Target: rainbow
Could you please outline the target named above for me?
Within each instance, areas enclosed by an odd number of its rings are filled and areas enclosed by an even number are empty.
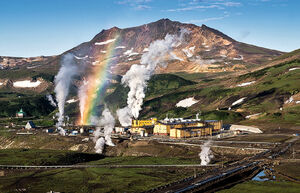
[[[114,65],[112,58],[113,58],[116,46],[117,46],[120,41],[120,37],[118,33],[116,32],[113,36],[114,41],[108,40],[107,41],[105,55],[101,57],[102,61],[101,63],[97,63],[93,69],[93,71],[87,78],[88,82],[86,91],[86,95],[84,103],[84,107],[83,116],[80,117],[80,124],[85,125],[90,125],[91,123],[91,118],[93,115],[97,115],[97,105],[98,107],[100,101],[103,99],[104,93],[107,87],[108,83],[108,75],[109,75],[108,71],[112,65]]]

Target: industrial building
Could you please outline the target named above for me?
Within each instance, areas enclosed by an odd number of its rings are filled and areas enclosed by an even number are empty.
[[[157,122],[157,118],[152,118],[148,120],[132,120],[132,125],[130,131],[131,133],[136,134],[145,133],[149,134],[153,134],[153,130],[154,126]]]
[[[145,134],[152,134],[157,135],[170,136],[170,138],[187,138],[192,137],[211,136],[220,133],[221,129],[223,126],[222,121],[216,120],[207,120],[203,121],[199,119],[193,119],[173,118],[169,119],[167,118],[163,120],[158,120],[155,118],[148,120],[133,120],[132,123],[131,133],[144,135]]]

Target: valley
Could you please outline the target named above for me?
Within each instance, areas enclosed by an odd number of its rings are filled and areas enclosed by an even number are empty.
[[[290,193],[299,190],[299,169],[297,165],[299,161],[300,97],[300,50],[286,53],[239,42],[217,30],[204,25],[200,26],[162,19],[145,25],[123,29],[115,27],[102,31],[89,41],[81,44],[59,55],[24,58],[4,56],[0,58],[0,192],[125,192],[158,192],[184,184],[181,188],[202,182],[222,174],[227,185],[219,184],[221,192],[266,192],[290,187]],[[132,83],[124,84],[124,78],[131,67],[141,63],[148,56],[159,64],[139,83],[141,71],[131,77],[138,82],[136,87],[131,87]],[[163,58],[163,62],[157,59],[160,55],[150,49],[153,42],[168,42],[166,34],[178,35],[183,28],[189,31],[183,41],[176,42]],[[124,126],[117,111],[129,105],[129,98],[132,88],[136,92],[133,98],[137,99],[139,94],[143,95],[137,117],[131,116],[130,126]],[[59,74],[63,70],[67,71],[60,80],[69,79],[68,87],[59,90],[65,95],[64,104],[60,101],[57,87]],[[254,164],[236,180],[236,173],[227,179],[226,172],[248,165],[250,161]],[[271,171],[267,181],[253,181],[251,176],[262,171]],[[76,72],[69,78],[70,70],[69,62],[72,67],[76,66]],[[154,133],[156,126],[163,130],[164,124],[166,132]],[[216,129],[210,122],[220,123],[220,128]],[[81,91],[87,92],[86,99],[82,100]],[[207,164],[202,164],[205,148]],[[87,113],[82,111],[82,107],[92,109]],[[141,125],[134,127],[134,121],[141,121]],[[157,54],[156,58],[151,58],[147,53]],[[111,129],[108,135],[106,130],[108,124]],[[65,62],[67,56],[71,57],[70,61]],[[252,132],[250,127],[260,132]],[[102,146],[100,153],[96,147]],[[84,121],[84,114],[89,118]],[[142,92],[137,88],[143,86]],[[89,104],[82,105],[82,101]]]

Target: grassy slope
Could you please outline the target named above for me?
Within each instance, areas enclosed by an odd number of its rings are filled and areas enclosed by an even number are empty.
[[[200,110],[209,115],[207,119],[211,118],[224,119],[229,122],[234,122],[242,120],[241,114],[233,111],[214,111],[217,107],[218,109],[227,108],[235,101],[243,97],[247,97],[247,100],[242,104],[233,109],[241,108],[245,111],[243,115],[265,112],[268,119],[283,121],[290,123],[299,123],[299,105],[293,107],[287,108],[279,115],[279,119],[274,114],[278,113],[279,109],[290,96],[299,92],[300,91],[299,78],[299,70],[292,71],[288,71],[289,68],[300,66],[300,61],[297,60],[270,67],[251,73],[246,74],[235,78],[214,79],[208,82],[202,80],[198,84],[182,87],[162,96],[154,97],[150,98],[146,96],[146,101],[144,104],[144,110],[141,114],[146,117],[153,116],[152,112],[154,111],[159,118],[163,118],[167,114],[175,116],[191,116]],[[201,101],[197,104],[187,109],[185,108],[175,108],[175,104],[182,99],[187,98],[188,97],[194,97]],[[245,87],[230,87],[247,81],[256,81],[256,84]]]
[[[153,76],[148,83],[148,85],[146,93],[147,97],[154,97],[159,95],[163,95],[181,87],[195,84],[193,81],[187,80],[178,76],[171,74],[159,74]],[[120,84],[116,86],[116,90],[112,93],[106,96],[105,98],[105,102],[114,107],[115,109],[126,105],[127,95],[129,91],[129,89]]]
[[[19,111],[21,107],[25,113],[26,112],[27,116],[45,116],[52,112],[55,108],[51,106],[49,102],[44,95],[28,94],[28,95],[13,93],[0,93],[0,117],[11,117],[15,116],[15,113]]]
[[[300,66],[300,60],[295,60],[291,61],[286,61],[277,65],[242,75],[238,77],[234,77],[229,74],[223,73],[218,73],[211,75],[203,74],[205,73],[189,74],[183,73],[154,75],[149,82],[143,107],[140,117],[145,118],[153,117],[164,118],[167,114],[172,117],[191,117],[201,110],[205,119],[221,119],[228,123],[232,123],[242,121],[246,115],[257,113],[264,113],[265,117],[262,118],[266,121],[277,121],[295,124],[299,124],[299,105],[287,108],[280,112],[279,109],[290,96],[300,91],[299,80],[299,70],[292,71],[288,71],[289,68]],[[15,112],[21,107],[32,116],[45,116],[54,110],[45,99],[42,95],[26,93],[4,92],[3,89],[0,95],[0,117],[14,116]],[[119,84],[114,84],[109,87],[115,89],[114,92],[106,95],[104,100],[110,107],[113,111],[126,105],[126,100],[129,89]],[[175,104],[179,101],[188,97],[194,97],[200,102],[189,108],[176,108]],[[78,115],[78,103],[74,103],[66,106],[66,113],[75,117]],[[233,108],[234,111],[226,111],[231,104],[242,97],[247,97],[244,103]],[[236,87],[235,85],[250,81],[257,81],[252,85],[244,87]],[[288,58],[298,54],[298,50],[285,54],[278,58]],[[53,76],[54,71],[47,72],[37,68],[35,73],[47,73],[51,76]],[[18,73],[10,74],[6,76],[14,76],[14,74],[25,73],[21,76],[25,76],[27,72],[18,71]],[[71,88],[71,93],[76,94],[75,90]],[[242,109],[244,112],[236,112],[237,109]],[[102,98],[99,103],[104,103]],[[216,111],[217,108],[222,110]]]

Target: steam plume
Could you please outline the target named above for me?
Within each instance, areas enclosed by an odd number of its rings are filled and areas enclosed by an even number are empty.
[[[210,141],[206,141],[201,147],[201,153],[200,151],[199,156],[201,160],[201,165],[205,165],[204,166],[209,164],[212,158],[214,157],[212,153],[211,155],[210,145],[211,147],[211,141],[209,140]]]
[[[88,81],[84,80],[82,85],[80,87],[78,91],[79,100],[80,100],[79,104],[80,108],[81,122],[82,125],[83,123],[83,117],[84,113],[85,103],[87,96],[87,87]]]
[[[127,105],[126,107],[117,110],[117,114],[119,121],[122,126],[126,127],[131,125],[131,123],[132,119],[131,121],[132,114],[130,109]]]
[[[50,103],[53,107],[56,107],[57,106],[51,94],[46,95],[47,98]]]
[[[149,51],[143,54],[141,60],[141,65],[135,64],[131,66],[130,70],[126,72],[122,79],[122,84],[129,87],[130,89],[127,100],[127,107],[124,108],[117,111],[118,118],[122,126],[128,126],[127,123],[131,124],[131,117],[138,118],[141,107],[143,103],[143,99],[145,98],[145,90],[148,81],[154,72],[156,67],[159,65],[165,68],[165,61],[170,58],[174,58],[170,55],[172,49],[182,41],[184,36],[189,30],[182,29],[180,35],[181,36],[167,34],[163,40],[157,40],[150,44]]]
[[[105,144],[110,146],[114,146],[114,145],[111,139],[111,134],[113,130],[115,124],[115,120],[110,111],[106,108],[105,109],[102,113],[102,115],[99,121],[98,120],[98,125],[104,127],[103,131],[101,131],[100,127],[97,127],[96,131],[95,132],[94,142],[96,143],[95,148],[96,153],[100,153],[100,155],[103,151],[104,147]],[[105,137],[100,137],[102,135]]]
[[[58,73],[55,77],[55,86],[56,100],[58,103],[58,108],[59,110],[57,127],[60,132],[60,134],[65,135],[64,130],[60,127],[63,125],[64,113],[64,108],[66,97],[67,97],[69,93],[69,89],[73,76],[77,74],[78,73],[78,69],[76,65],[74,65],[74,55],[72,54],[68,54],[64,55],[61,63],[61,67]]]

